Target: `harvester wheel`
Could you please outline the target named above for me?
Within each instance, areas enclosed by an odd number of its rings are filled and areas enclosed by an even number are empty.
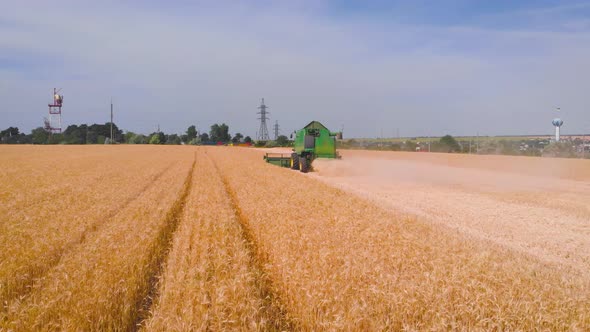
[[[300,164],[299,157],[296,153],[292,153],[290,163],[291,169],[292,169],[296,170],[300,168]]]
[[[303,173],[307,173],[309,170],[309,161],[307,158],[303,157],[302,159],[301,157],[299,161],[300,165],[300,171]]]

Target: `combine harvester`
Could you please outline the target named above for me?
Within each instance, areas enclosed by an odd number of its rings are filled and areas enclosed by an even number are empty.
[[[277,153],[266,153],[264,159],[266,162],[277,165],[282,167],[286,167],[306,173],[312,169],[311,163],[317,158],[330,158],[332,159],[341,158],[336,149],[336,139],[342,139],[342,132],[331,132],[323,125],[317,121],[312,121],[302,129],[297,131],[294,142],[293,153],[289,154]]]

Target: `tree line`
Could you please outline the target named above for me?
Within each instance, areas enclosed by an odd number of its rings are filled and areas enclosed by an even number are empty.
[[[124,132],[114,123],[112,124],[113,134],[113,142],[110,141],[111,133],[111,122],[103,124],[95,124],[89,125],[85,124],[68,126],[62,133],[51,133],[42,127],[35,128],[28,134],[21,132],[18,127],[10,127],[4,130],[0,131],[0,144],[108,144],[112,143],[121,144],[167,144],[171,145],[188,144],[226,144],[231,143],[235,144],[244,143],[252,144],[254,140],[249,136],[245,136],[239,132],[232,136],[229,132],[229,127],[226,123],[212,125],[209,132],[198,132],[195,125],[189,126],[184,134],[169,134],[159,131],[150,133],[146,135],[129,131]]]

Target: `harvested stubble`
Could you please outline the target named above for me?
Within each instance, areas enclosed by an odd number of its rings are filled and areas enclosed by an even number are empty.
[[[142,304],[152,288],[153,278],[163,258],[175,224],[174,218],[182,206],[183,193],[189,184],[183,184],[191,167],[193,156],[184,149],[158,157],[172,158],[176,163],[135,199],[116,213],[108,223],[87,235],[85,240],[64,253],[57,264],[35,283],[28,295],[21,299],[12,301],[0,318],[0,329],[29,330],[33,329],[52,330],[124,330],[133,328],[140,317]],[[125,181],[137,181],[135,177],[130,177]],[[131,185],[131,182],[122,182],[121,186]]]
[[[299,173],[269,165],[260,165],[260,152],[231,150],[218,148],[209,150],[232,188],[258,244],[259,254],[267,260],[266,271],[273,280],[273,290],[287,310],[289,318],[303,330],[341,329],[346,330],[399,330],[403,329],[438,330],[442,329],[581,330],[590,327],[590,289],[587,281],[574,278],[552,267],[541,264],[534,260],[488,244],[468,239],[443,227],[396,215],[373,204],[317,182]]]
[[[590,180],[590,160],[584,160],[569,158],[540,158],[524,156],[490,155],[483,155],[447,153],[423,153],[417,154],[413,152],[401,152],[356,150],[345,150],[340,152],[346,159],[350,156],[389,160],[396,160],[405,161],[409,160],[437,165],[443,165],[466,169],[486,170],[543,177],[576,180]]]
[[[103,224],[108,224],[113,215],[136,198],[170,166],[170,161],[152,154],[149,149],[120,149],[114,152],[103,147],[49,147],[27,146],[23,147],[2,147],[0,167],[0,241],[3,245],[0,254],[0,312],[5,310],[13,299],[26,295],[36,279],[41,277],[60,260],[61,256],[77,244],[83,242],[88,235]]]
[[[199,149],[191,191],[165,267],[164,273],[160,281],[158,296],[150,318],[145,325],[145,330],[154,331],[172,330],[179,331],[208,330],[206,331],[243,330],[252,331],[269,329],[269,320],[263,307],[264,303],[256,284],[258,270],[252,268],[250,252],[245,241],[235,212],[218,173],[207,156]]]

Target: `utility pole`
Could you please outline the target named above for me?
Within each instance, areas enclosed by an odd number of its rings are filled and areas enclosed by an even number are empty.
[[[276,120],[275,124],[273,130],[274,128],[274,138],[275,142],[277,140],[279,135],[279,131],[280,127],[279,128],[278,120]]]
[[[110,120],[110,144],[114,144],[113,141],[113,105],[112,98],[111,96]]]

